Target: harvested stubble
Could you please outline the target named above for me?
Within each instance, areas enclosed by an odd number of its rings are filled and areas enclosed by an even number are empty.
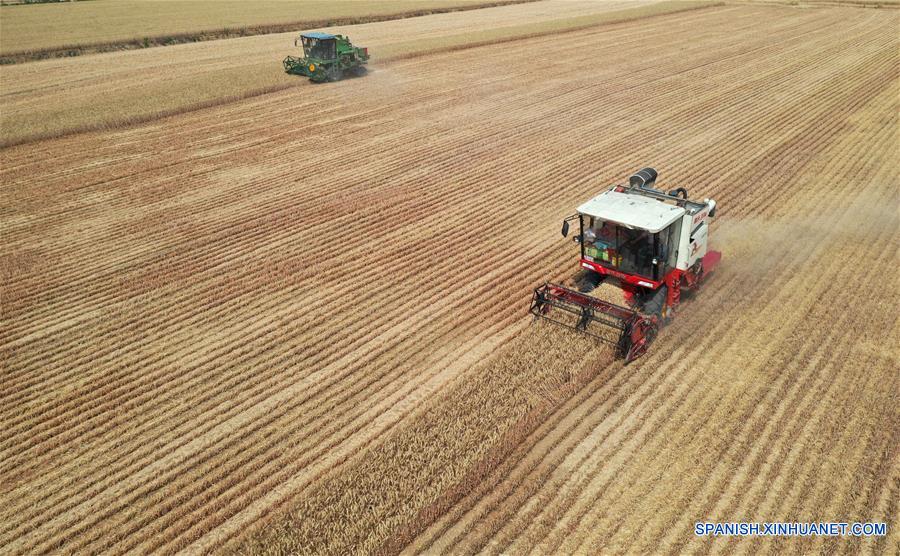
[[[14,61],[36,59],[46,56],[68,56],[126,48],[136,48],[290,31],[298,29],[331,25],[347,25],[470,9],[530,0],[380,0],[374,1],[344,0],[303,0],[288,2],[280,0],[257,0],[251,3],[240,0],[217,0],[214,4],[203,0],[180,0],[176,2],[153,0],[93,0],[88,2],[46,4],[41,6],[18,7],[2,9],[3,34],[0,40],[0,57]]]
[[[898,42],[894,12],[727,7],[581,31],[570,42],[548,37],[504,45],[510,57],[491,57],[492,48],[472,49],[471,71],[489,78],[461,83],[450,53],[400,61],[388,71],[341,83],[344,104],[334,105],[330,88],[314,87],[299,100],[291,90],[119,131],[83,135],[2,150],[4,294],[0,396],[0,542],[10,553],[238,549],[266,523],[286,547],[309,541],[281,511],[317,517],[325,531],[349,530],[320,540],[324,548],[372,535],[371,547],[393,547],[412,537],[409,551],[634,550],[768,547],[695,540],[688,520],[810,516],[895,520],[898,434],[896,347],[879,339],[896,331],[896,292],[883,285],[896,263],[896,219],[870,206],[896,206]],[[573,246],[558,239],[558,219],[598,189],[644,163],[657,164],[668,182],[719,200],[725,267],[636,365],[592,368],[577,336],[566,336],[546,358],[515,359],[526,328],[528,292],[542,279],[561,280],[573,270]],[[388,530],[342,521],[338,506],[355,513],[354,498],[330,498],[321,487],[347,478],[390,491],[394,507],[377,506]],[[543,372],[564,361],[599,376],[567,400],[569,384]],[[467,418],[474,428],[450,433],[453,459],[443,456],[443,426],[431,437],[428,414]],[[360,453],[377,454],[397,480],[381,485]],[[499,396],[472,415],[453,412],[466,395]],[[814,237],[798,251],[784,244],[782,228]],[[534,59],[557,60],[555,76],[536,81]],[[837,215],[839,225],[831,232],[805,214]],[[522,421],[526,407],[552,411],[547,421]],[[894,539],[853,541],[865,548],[888,550]],[[801,549],[829,549],[846,540],[812,540]],[[483,373],[503,361],[519,361],[501,377]],[[330,507],[299,507],[314,492]],[[757,244],[743,238],[762,229],[775,231]],[[407,491],[435,481],[442,488]],[[846,264],[858,247],[862,263]],[[814,326],[828,317],[835,329]]]
[[[293,87],[301,98],[314,86],[305,79],[283,73],[281,61],[286,54],[293,53],[294,32],[171,47],[152,51],[127,52],[0,67],[0,87],[4,100],[4,111],[0,111],[1,147],[83,131],[115,128]],[[604,2],[549,0],[543,2],[364,25],[349,26],[333,31],[349,34],[355,43],[369,47],[373,55],[371,71],[390,71],[390,60],[564,31],[711,6],[712,2],[628,0]]]

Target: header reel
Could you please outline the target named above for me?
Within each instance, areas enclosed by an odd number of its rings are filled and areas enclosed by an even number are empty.
[[[554,283],[546,283],[534,290],[530,311],[534,316],[581,332],[598,340],[615,346],[617,357],[624,358],[626,364],[643,355],[656,337],[659,325],[656,318],[643,315],[638,312],[585,294]]]

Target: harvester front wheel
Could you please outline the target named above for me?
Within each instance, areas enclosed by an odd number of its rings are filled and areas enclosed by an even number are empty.
[[[584,293],[589,293],[598,287],[603,280],[604,276],[592,270],[581,270],[574,278],[575,283],[579,292]]]
[[[625,364],[629,363],[641,356],[645,354],[649,347],[655,339],[658,332],[658,326],[656,322],[652,320],[645,319],[636,324],[639,330],[638,338],[631,342],[630,346],[625,356]]]
[[[666,317],[666,303],[668,295],[668,287],[664,285],[650,294],[649,297],[645,297],[640,308],[641,312],[647,315],[654,316],[664,321]]]

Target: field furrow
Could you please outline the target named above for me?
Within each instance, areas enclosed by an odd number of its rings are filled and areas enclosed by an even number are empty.
[[[893,539],[718,539],[694,537],[693,523],[708,520],[896,520],[898,414],[897,283],[885,284],[898,265],[898,115],[900,11],[727,5],[385,62],[363,79],[289,89],[126,127],[56,138],[0,150],[3,310],[0,337],[0,544],[8,553],[189,551],[511,553],[838,551],[846,549],[889,552]],[[647,163],[660,169],[663,182],[718,201],[711,242],[724,253],[723,265],[698,294],[687,299],[646,356],[625,368],[608,347],[530,320],[526,312],[531,290],[545,280],[565,280],[576,267],[574,246],[559,239],[558,224],[577,204]],[[133,59],[157,68],[142,77],[138,67],[115,74],[120,87],[156,80],[159,52],[208,52],[204,44],[21,65],[17,71],[52,98],[63,74],[40,79],[27,66],[85,69],[74,102],[102,85],[102,61]],[[616,8],[554,1],[488,12],[508,15],[500,27]],[[417,32],[426,39],[458,33],[476,20],[469,12],[424,18]],[[375,40],[415,25],[409,21],[362,25]],[[265,36],[217,42],[256,44],[255,57],[268,53]],[[178,57],[169,70],[180,76],[188,66]],[[17,111],[33,102],[15,92]]]

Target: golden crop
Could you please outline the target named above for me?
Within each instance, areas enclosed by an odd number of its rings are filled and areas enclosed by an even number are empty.
[[[900,80],[896,10],[728,5],[394,60],[361,79],[288,89],[130,125],[0,148],[0,284],[0,545],[6,554],[126,552],[406,553],[857,552],[890,553],[897,540],[896,490],[900,439],[897,286]],[[710,237],[725,254],[720,268],[662,332],[647,355],[626,367],[604,346],[552,325],[533,324],[527,310],[531,289],[546,280],[565,280],[577,267],[574,245],[559,238],[559,223],[576,205],[646,163],[659,168],[662,182],[718,201],[720,209]],[[888,538],[703,539],[692,536],[696,520],[856,520],[889,522]],[[119,60],[112,54],[80,57],[89,89],[102,96],[100,59]],[[155,88],[159,73],[133,81]]]

